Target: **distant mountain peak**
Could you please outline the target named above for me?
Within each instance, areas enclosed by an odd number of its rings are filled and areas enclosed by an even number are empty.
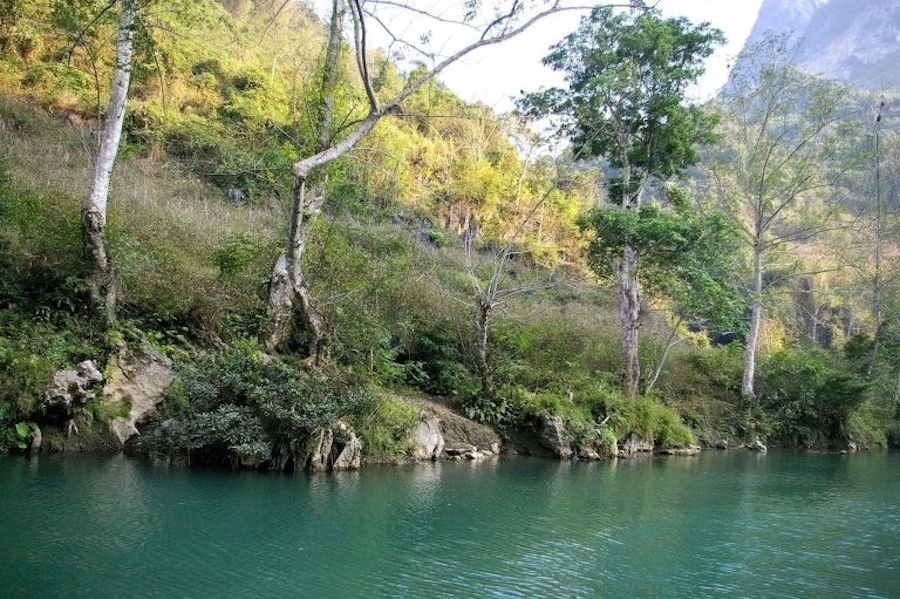
[[[767,30],[779,32],[794,31],[805,40],[799,56],[799,63],[811,71],[838,79],[860,88],[878,89],[883,88],[900,89],[900,0],[764,0],[755,25],[748,40],[748,44],[761,39]]]

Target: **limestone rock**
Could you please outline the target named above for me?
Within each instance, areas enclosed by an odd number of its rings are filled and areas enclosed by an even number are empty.
[[[579,459],[588,460],[597,460],[601,459],[601,455],[595,448],[591,447],[583,447],[578,450],[577,456]]]
[[[564,421],[561,417],[554,415],[545,415],[543,418],[540,440],[543,445],[554,452],[558,457],[565,459],[571,458],[574,454],[569,436],[566,430]]]
[[[39,405],[39,411],[47,422],[58,424],[72,420],[78,411],[94,397],[97,388],[103,379],[102,375],[91,360],[87,360],[78,364],[76,370],[69,370],[59,371],[54,374]]]
[[[701,448],[698,446],[690,446],[685,448],[665,448],[660,450],[659,453],[663,455],[682,456],[693,456],[697,455],[701,452]]]
[[[437,416],[428,416],[423,413],[420,418],[412,437],[411,442],[411,456],[420,460],[433,460],[438,458],[444,450],[445,441],[441,430],[440,421]]]
[[[138,433],[137,424],[156,413],[156,408],[162,401],[177,376],[170,360],[150,348],[146,348],[138,352],[130,352],[124,344],[119,344],[117,353],[111,360],[109,377],[103,390],[105,407],[114,409],[124,405],[129,406],[129,416],[112,419],[109,424],[110,431],[123,445],[128,438]]]
[[[327,470],[329,463],[334,437],[331,427],[325,427],[319,429],[315,432],[307,439],[304,453],[307,457],[305,462],[307,471],[314,472],[321,472]]]
[[[355,434],[351,432],[349,438],[344,446],[333,462],[332,467],[333,470],[352,470],[359,469],[361,463],[362,451],[362,442]]]
[[[653,443],[645,440],[635,433],[630,433],[619,447],[620,452],[624,452],[627,455],[632,455],[638,453],[652,453],[654,449]]]
[[[767,447],[758,439],[746,444],[745,445],[746,449],[752,451],[767,452]]]
[[[716,449],[723,450],[727,450],[729,446],[727,440],[724,439],[720,439],[715,442],[714,446]]]

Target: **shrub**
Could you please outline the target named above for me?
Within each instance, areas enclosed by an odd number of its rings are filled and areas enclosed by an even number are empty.
[[[663,447],[686,447],[694,442],[693,434],[683,423],[679,415],[671,408],[662,404],[652,397],[642,396],[626,402],[613,416],[610,422],[611,428],[620,440],[633,432],[645,440],[651,440],[657,445]]]
[[[771,357],[762,367],[759,385],[759,403],[765,417],[769,419],[771,437],[778,442],[799,447],[810,447],[844,445],[849,439],[848,418],[869,396],[869,383],[847,369],[835,356],[823,350],[782,350]]]
[[[356,410],[372,400],[366,392],[344,386],[341,382],[303,372],[281,361],[265,360],[251,343],[228,351],[208,354],[182,369],[171,401],[183,411],[176,424],[158,427],[147,443],[150,448],[168,454],[199,450],[211,461],[226,460],[235,463],[251,458],[254,463],[276,445],[288,449],[287,462],[296,457],[298,443],[316,429],[331,425],[340,415]]]
[[[415,407],[396,398],[384,396],[366,406],[355,420],[357,428],[363,441],[363,452],[367,458],[377,461],[393,460],[403,457],[408,453],[410,436],[418,420],[418,411]]]

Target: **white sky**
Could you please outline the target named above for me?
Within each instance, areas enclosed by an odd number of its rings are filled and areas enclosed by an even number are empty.
[[[511,97],[517,96],[520,90],[533,91],[562,83],[559,75],[543,66],[540,61],[547,53],[550,46],[577,28],[579,16],[568,13],[548,18],[516,38],[494,47],[477,51],[459,63],[448,68],[440,79],[465,100],[481,101],[502,111],[512,109]],[[726,81],[731,59],[739,53],[755,22],[762,0],[659,0],[658,7],[666,17],[684,16],[694,23],[708,21],[726,34],[727,42],[708,59],[706,73],[695,90],[691,93],[692,99],[704,101],[712,97]]]
[[[443,72],[440,79],[465,100],[483,102],[500,111],[510,110],[513,106],[512,98],[519,95],[520,90],[531,91],[561,83],[562,77],[541,65],[541,59],[547,54],[549,47],[575,29],[580,18],[578,13],[568,12],[546,18],[519,36],[503,43],[477,50]],[[756,20],[762,0],[658,0],[656,5],[666,17],[684,16],[695,23],[707,21],[724,32],[728,43],[717,51],[707,62],[707,73],[690,95],[693,100],[704,101],[713,96],[727,79],[729,61],[740,51]],[[326,0],[313,0],[322,9],[331,4]],[[399,26],[408,33],[413,32],[415,25]],[[454,2],[459,0],[441,0],[441,2]]]

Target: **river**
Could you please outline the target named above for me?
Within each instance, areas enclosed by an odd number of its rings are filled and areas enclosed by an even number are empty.
[[[733,452],[707,452],[696,458],[664,458],[592,463],[513,458],[477,463],[436,463],[405,467],[371,467],[358,472],[311,476],[240,473],[160,467],[122,456],[74,455],[0,459],[0,597],[33,598],[70,597],[210,598],[243,597],[900,597],[900,454],[814,455],[774,452],[763,455]]]

